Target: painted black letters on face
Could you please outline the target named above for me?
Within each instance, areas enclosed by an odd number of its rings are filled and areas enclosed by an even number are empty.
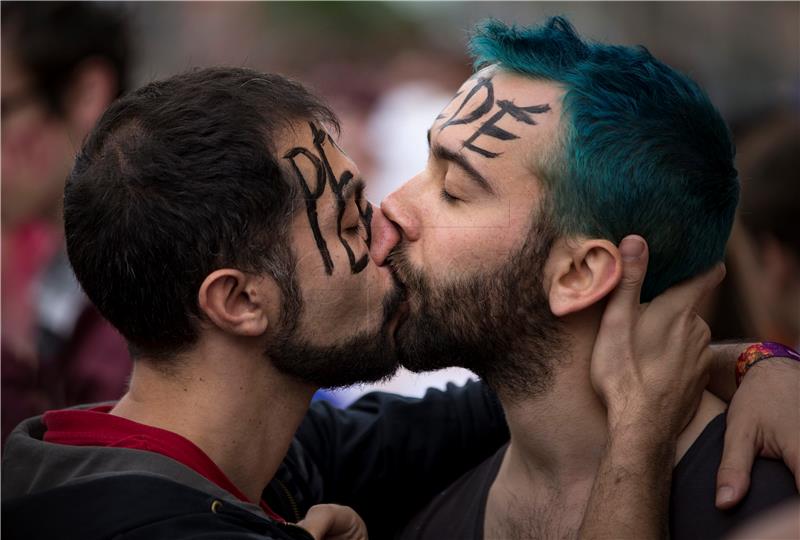
[[[342,235],[342,222],[346,209],[347,201],[344,195],[345,188],[353,180],[354,174],[349,170],[344,170],[338,178],[334,174],[324,147],[327,141],[336,148],[335,143],[325,131],[309,122],[313,138],[313,149],[302,147],[294,147],[283,156],[290,162],[300,182],[304,195],[308,220],[327,274],[332,275],[335,266],[326,241],[320,229],[318,214],[318,202],[325,192],[326,185],[330,185],[335,200],[337,216],[336,222],[337,236],[348,257],[351,272],[355,274],[364,270],[369,262],[369,254],[365,253],[361,258],[357,259],[350,244]],[[368,248],[371,238],[372,206],[364,200],[360,193],[356,193],[359,218],[366,230],[366,239]],[[296,161],[301,156],[308,160],[315,172],[313,179],[307,178],[302,172]]]
[[[546,104],[527,106],[517,106],[510,100],[495,100],[493,83],[491,78],[478,77],[476,85],[472,87],[454,113],[439,128],[440,132],[450,126],[468,124],[478,121],[487,115],[496,103],[499,108],[496,112],[480,125],[470,137],[463,141],[463,147],[487,158],[494,158],[502,154],[490,151],[476,144],[477,139],[483,136],[494,138],[503,141],[518,139],[518,135],[500,127],[496,124],[504,117],[508,115],[518,122],[530,125],[537,125],[532,115],[550,112],[550,106]],[[475,96],[479,96],[481,92],[485,92],[485,96],[474,108],[465,110],[467,104],[471,102]],[[454,98],[458,98],[463,92],[458,92]]]

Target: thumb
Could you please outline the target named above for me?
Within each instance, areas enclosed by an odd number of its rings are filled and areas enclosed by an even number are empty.
[[[730,423],[726,429],[723,453],[717,476],[716,506],[720,509],[728,509],[733,507],[742,499],[749,489],[751,468],[757,451],[755,434],[750,427],[739,427],[740,424]]]
[[[307,513],[306,517],[296,524],[306,529],[316,540],[328,539],[333,540],[366,540],[368,536],[365,524],[358,514],[350,507],[333,504],[319,504],[311,507]]]
[[[622,277],[616,288],[611,295],[603,316],[605,322],[611,324],[628,323],[637,315],[640,301],[641,290],[648,263],[648,252],[646,240],[637,235],[628,235],[621,242],[619,248],[622,259]]]
[[[644,280],[648,262],[647,243],[641,236],[635,235],[629,235],[622,239],[619,248],[623,263],[622,273],[621,288],[632,291],[641,291],[641,287]],[[636,299],[637,305],[639,297],[637,293]]]
[[[297,525],[303,528],[311,534],[315,540],[322,540],[332,525],[334,520],[333,512],[325,505],[317,505],[311,507],[303,520],[299,521]]]

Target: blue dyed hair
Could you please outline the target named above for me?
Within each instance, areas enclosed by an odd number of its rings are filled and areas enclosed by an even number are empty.
[[[617,244],[627,234],[639,234],[649,242],[650,260],[641,298],[646,302],[673,284],[708,268],[723,257],[739,196],[739,184],[733,162],[735,153],[728,128],[704,91],[692,80],[654,58],[645,48],[588,43],[580,38],[568,21],[556,16],[540,27],[519,28],[491,20],[479,24],[469,46],[477,69],[495,63],[505,70],[559,83],[564,89],[561,141],[549,158],[542,159],[540,172],[550,198],[554,221],[560,234],[607,238]]]

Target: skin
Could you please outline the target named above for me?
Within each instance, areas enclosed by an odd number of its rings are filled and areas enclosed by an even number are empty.
[[[198,345],[178,360],[176,371],[166,376],[144,357],[136,363],[129,391],[111,413],[178,433],[198,445],[246,495],[255,500],[276,471],[318,385],[278,369],[268,353],[276,338],[288,329],[282,327],[282,300],[279,288],[269,277],[245,274],[235,269],[221,269],[209,275],[199,290],[200,305],[206,316]],[[343,230],[356,257],[367,249],[363,202],[357,203],[356,191],[347,199],[345,213],[339,216],[339,203],[331,190],[326,190],[317,201],[319,228],[330,249],[332,274],[325,265],[306,212],[297,212],[289,230],[296,259],[298,284],[307,305],[295,329],[297,337],[315,346],[324,347],[345,343],[356,333],[376,333],[385,325],[391,335],[402,322],[402,309],[387,321],[379,299],[391,294],[394,286],[390,271],[371,262],[354,274],[347,251],[339,240]],[[615,480],[635,469],[638,478],[653,478],[648,487],[664,475],[654,462],[671,463],[671,455],[652,454],[657,433],[629,427],[652,415],[646,410],[621,409],[618,417],[628,419],[610,434],[606,459],[600,464],[602,482],[596,482],[582,528],[586,537],[602,536],[603,526],[619,531],[619,524],[642,522],[642,507],[650,523],[655,523],[660,493],[636,483],[632,486]],[[311,517],[315,535],[358,534],[352,515],[346,510],[330,508]],[[377,209],[371,222],[373,247],[396,244],[399,233]],[[313,133],[307,123],[298,123],[287,137],[281,155],[297,147],[313,148]],[[346,169],[358,178],[356,166],[338,149],[326,149],[333,176],[340,178]],[[642,358],[642,349],[619,343],[611,357]],[[660,401],[649,399],[653,384],[643,386],[636,402],[661,407]],[[660,344],[665,357],[697,358],[699,352],[674,351]],[[641,285],[645,265],[621,265],[635,274],[629,281]],[[630,320],[623,320],[605,334],[618,336],[620,327],[636,330]],[[619,502],[627,511],[608,517],[607,504]],[[316,173],[311,163],[298,165],[305,179]],[[635,464],[627,460],[630,449],[640,447]],[[621,303],[616,311],[631,314],[630,303]],[[605,381],[625,379],[612,371]],[[689,369],[674,371],[701,379]],[[507,246],[515,243],[510,234],[504,237]],[[460,262],[470,262],[470,255],[462,253]],[[685,343],[687,339],[672,339],[672,345]],[[516,228],[523,226],[517,209]],[[343,371],[349,367],[344,363],[336,368]],[[609,407],[620,401],[611,398]],[[231,417],[243,420],[232,424]]]
[[[668,489],[645,490],[631,482],[631,470],[664,486],[671,467],[724,405],[710,394],[703,395],[695,415],[693,407],[652,408],[649,413],[660,420],[660,433],[647,433],[645,416],[631,415],[644,421],[632,423],[617,403],[636,402],[622,391],[604,387],[591,359],[602,314],[600,302],[612,292],[622,279],[620,250],[602,239],[573,238],[557,240],[550,251],[541,275],[547,306],[561,321],[569,346],[552,361],[558,368],[546,392],[521,399],[498,382],[494,385],[504,404],[513,439],[487,504],[486,536],[515,534],[505,526],[509,523],[525,524],[533,512],[544,535],[560,534],[590,536],[619,521],[599,509],[609,506],[598,493],[614,494],[615,502],[627,500],[635,511],[606,531],[633,537],[660,535],[665,530],[659,516],[666,504]],[[544,193],[536,166],[558,136],[561,90],[556,84],[533,80],[488,68],[466,82],[429,130],[431,153],[425,170],[383,201],[383,211],[401,230],[403,263],[396,268],[402,281],[407,266],[423,274],[431,285],[441,287],[457,281],[497,273],[524,239]],[[495,124],[507,134],[496,138],[481,134],[481,122],[497,118],[501,100],[516,101],[538,104],[536,124],[522,123],[508,115]],[[711,365],[707,327],[693,313],[677,317],[677,325],[692,326],[703,366]],[[684,290],[669,298],[679,304],[694,306],[721,278],[721,271],[705,278],[706,284]],[[411,322],[424,308],[424,300],[411,287],[408,292]],[[654,453],[650,437],[659,437],[678,451]],[[490,109],[486,106],[486,78],[491,78],[494,102]],[[554,500],[561,501],[560,512],[539,513]],[[688,395],[698,396],[702,387],[685,380]],[[395,246],[383,245],[376,248],[378,261]],[[451,365],[445,357],[426,367],[436,368]],[[531,351],[531,362],[543,355],[540,349]],[[625,457],[638,448],[639,462]],[[408,323],[399,330],[398,341],[403,348],[403,331]],[[705,380],[703,369],[694,373],[697,380]],[[638,522],[637,529],[623,526]]]
[[[330,344],[330,336],[342,335],[344,327],[349,333],[376,332],[383,322],[381,304],[387,294],[395,288],[389,269],[370,263],[367,239],[371,223],[364,219],[362,209],[372,207],[363,197],[363,181],[358,168],[327,135],[322,145],[334,176],[340,178],[346,174],[353,177],[344,188],[347,192],[342,216],[339,220],[337,198],[328,184],[317,202],[318,223],[332,263],[332,274],[328,274],[319,246],[312,233],[312,226],[305,211],[296,213],[292,226],[291,240],[297,257],[296,272],[306,305],[311,314],[300,321],[299,332],[306,336],[312,345],[321,346]],[[299,124],[277,154],[286,156],[294,148],[314,149],[313,138],[310,126]],[[311,184],[315,183],[317,171],[308,159],[297,158],[294,162],[304,180]],[[366,260],[363,267],[354,272],[348,253],[348,248],[356,261]]]
[[[295,328],[286,328],[281,290],[270,277],[248,274],[232,268],[220,269],[207,276],[197,294],[204,315],[198,345],[178,358],[173,373],[164,373],[146,358],[140,358],[135,365],[130,390],[111,413],[177,433],[197,444],[250,499],[255,500],[276,471],[318,385],[296,373],[286,373],[272,355],[286,334],[314,347],[333,347],[348,343],[355,334],[379,334],[383,328],[391,336],[403,325],[403,306],[392,317],[386,317],[382,303],[396,290],[390,269],[373,263],[379,260],[379,247],[397,243],[398,232],[377,208],[371,220],[372,234],[368,236],[364,217],[366,205],[354,194],[345,197],[345,213],[331,187],[315,198],[319,232],[327,245],[331,264],[326,264],[304,199],[288,230],[297,263],[295,273],[305,306]],[[275,153],[283,157],[296,148],[315,149],[314,132],[307,122],[296,122]],[[355,165],[326,137],[324,146],[332,177],[339,181],[348,170],[356,180],[359,175]],[[325,529],[352,532],[352,515],[338,515],[337,509],[330,509],[313,525],[315,535],[325,536]],[[294,171],[288,161],[284,164],[297,181],[312,185],[317,171],[311,161],[297,160],[299,172]],[[644,439],[641,433],[623,429],[609,438],[628,448]],[[367,239],[372,239],[372,259],[362,268],[354,268],[342,240],[346,240],[357,261],[367,249]],[[502,225],[512,223],[518,233],[527,223],[520,208],[502,218]],[[460,263],[478,264],[474,253],[453,251],[449,255]],[[680,353],[665,347],[665,356],[696,358],[700,352]],[[624,411],[620,414],[633,422],[647,416],[646,412]],[[621,345],[628,357],[640,358],[640,348]],[[503,237],[506,247],[517,242],[510,233]],[[337,372],[353,368],[345,362],[335,365]],[[599,500],[608,502],[610,492],[600,491]],[[596,521],[587,524],[587,531],[598,530]],[[608,470],[617,473],[619,462],[613,462]],[[618,310],[630,312],[629,305],[623,303]],[[639,285],[644,272],[640,266],[638,280]],[[643,396],[652,386],[643,385]],[[611,332],[618,334],[619,327],[613,326]],[[672,341],[682,345],[686,339]]]
[[[304,212],[296,212],[289,229],[292,247],[297,259],[296,274],[306,305],[295,328],[283,328],[281,291],[273,279],[228,268],[216,270],[205,279],[198,292],[198,301],[208,320],[203,321],[198,344],[175,361],[175,369],[166,374],[145,356],[136,360],[129,390],[110,413],[177,433],[198,445],[251,501],[256,501],[278,468],[319,384],[285,371],[269,356],[281,336],[291,333],[291,337],[314,346],[335,347],[359,333],[377,334],[386,323],[382,302],[396,288],[389,270],[370,263],[361,271],[353,274],[345,248],[335,245],[339,223],[356,254],[368,254],[366,225],[359,212],[358,189],[346,196],[345,213],[339,221],[337,201],[330,188],[318,200],[320,233],[328,240],[334,273],[327,273]],[[297,123],[282,140],[281,155],[298,146],[312,147],[313,142],[308,123]],[[333,171],[338,175],[347,168],[358,179],[358,169],[337,147],[331,146],[327,151]],[[381,367],[380,375],[390,373],[396,366],[391,363]],[[344,362],[335,368],[346,373],[351,367]],[[310,175],[313,171],[301,163],[300,172]],[[358,375],[352,375],[352,382],[358,381]]]
[[[528,182],[531,174],[523,165],[528,144],[541,145],[554,136],[560,114],[559,89],[541,84],[542,95],[533,101],[551,103],[551,111],[537,116],[538,126],[523,125],[507,117],[501,125],[518,134],[522,138],[504,142],[487,138],[479,140],[483,148],[503,154],[490,160],[471,152],[463,152],[465,158],[485,177],[490,163],[493,179],[502,179],[491,184],[493,193],[488,193],[469,177],[463,168],[443,159],[436,159],[433,150],[425,170],[410,180],[385,200],[382,207],[386,215],[401,228],[404,237],[409,243],[408,253],[414,263],[428,275],[434,284],[453,279],[451,268],[463,268],[471,274],[492,270],[494,257],[505,256],[519,246],[529,225],[534,202],[542,197],[539,182]],[[458,96],[445,109],[430,131],[432,150],[443,148],[454,154],[476,132],[475,124],[450,125],[441,129],[460,106]],[[513,80],[502,74],[495,79],[495,84],[509,83],[508,93],[520,92],[525,81]],[[466,93],[477,82],[473,78],[462,85],[459,95]],[[444,199],[443,193],[460,200],[450,201]],[[413,197],[417,199],[412,205],[409,200]]]

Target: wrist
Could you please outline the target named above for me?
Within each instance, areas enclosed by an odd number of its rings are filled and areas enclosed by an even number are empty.
[[[771,357],[769,361],[756,363],[750,367],[742,381],[743,385],[745,380],[751,380],[760,378],[764,376],[768,373],[778,372],[785,373],[786,377],[796,376],[796,371],[799,362],[793,359],[785,357]]]
[[[632,444],[641,442],[646,444],[648,440],[660,442],[668,442],[676,440],[681,429],[677,429],[669,420],[670,415],[665,415],[663,410],[656,405],[662,400],[656,400],[653,395],[648,398],[632,395],[628,393],[625,399],[616,400],[607,407],[607,423],[610,441],[615,437]]]
[[[669,434],[662,429],[650,426],[636,425],[638,426],[617,426],[615,430],[609,432],[609,437],[606,448],[606,457],[607,463],[612,469],[640,476],[644,478],[657,478],[671,470],[675,458],[677,437]]]
[[[659,423],[650,421],[642,421],[638,422],[622,420],[613,425],[609,424],[608,440],[607,447],[614,448],[650,454],[657,454],[672,451],[674,454],[678,434],[675,430],[667,429]]]
[[[726,402],[730,402],[736,390],[736,380],[735,367],[737,359],[743,350],[753,343],[745,343],[738,342],[734,343],[717,343],[709,346],[713,354],[713,358],[707,390]]]
[[[749,345],[739,356],[736,363],[736,386],[741,385],[743,379],[746,374],[757,367],[762,367],[768,363],[777,363],[781,361],[790,363],[800,361],[800,354],[790,348],[778,343],[772,342],[762,342]]]

